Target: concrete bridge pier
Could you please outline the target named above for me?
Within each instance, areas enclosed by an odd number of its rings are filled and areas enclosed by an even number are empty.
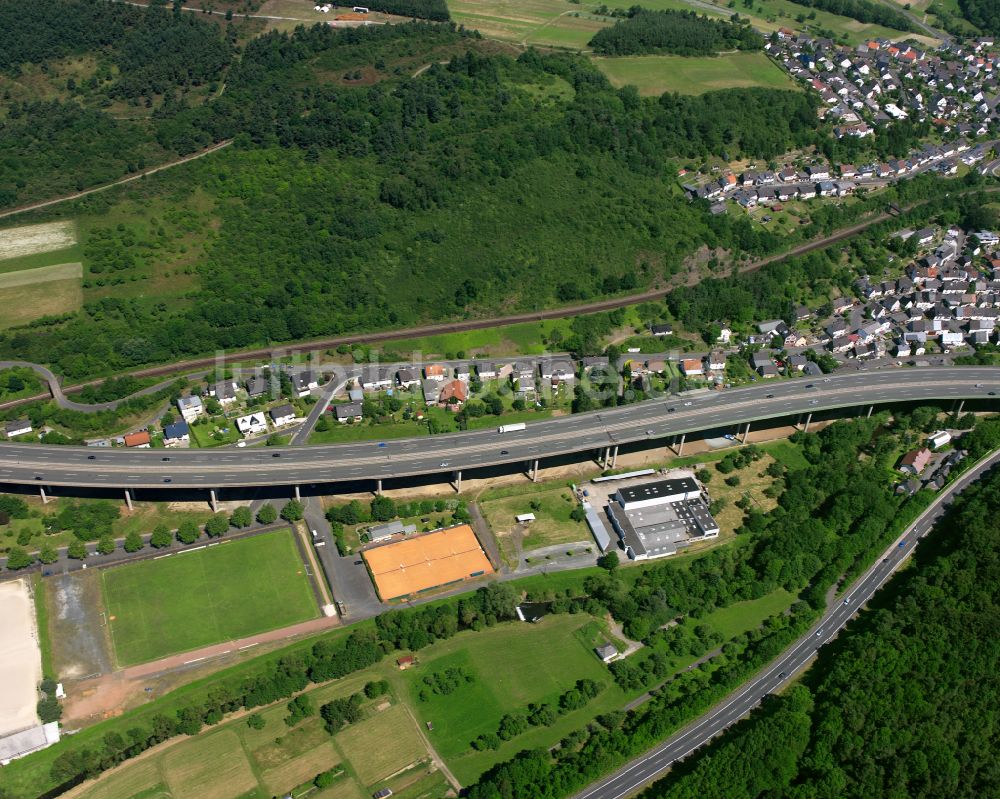
[[[382,486],[382,479],[378,478],[376,481],[376,486],[375,493],[377,496],[381,496],[383,491]]]
[[[676,451],[677,457],[682,457],[683,453],[684,443],[685,445],[686,434],[681,434],[679,445],[676,447]]]
[[[870,418],[871,414],[872,416],[874,405],[869,405],[867,413],[866,418]]]
[[[615,468],[617,463],[618,450],[619,448],[617,444],[613,449],[613,454],[611,457],[611,468]]]
[[[294,500],[301,502],[300,486],[295,484],[294,489]]]
[[[129,489],[127,487],[124,491],[124,497],[126,505],[129,511],[133,511],[133,503],[131,494]]]
[[[44,486],[39,486],[40,493],[40,497],[43,504],[47,504],[48,498],[45,491]]]
[[[743,433],[742,442],[744,445],[747,441],[750,430],[750,426],[751,426],[749,422],[747,422],[746,427]]]
[[[962,413],[964,406],[964,399],[959,401],[957,409],[955,410],[955,414],[957,415]]]
[[[453,480],[454,486],[456,493],[460,493],[462,489],[462,470],[456,470],[453,474]]]
[[[218,513],[218,504],[217,497],[215,489],[209,489],[210,503],[213,513]]]
[[[811,412],[807,414],[807,417],[803,427],[803,432],[808,432],[808,429],[811,422],[811,416],[812,416]]]
[[[539,466],[539,461],[540,460],[536,459],[531,462],[531,467],[530,471],[531,481],[536,483],[538,480]]]

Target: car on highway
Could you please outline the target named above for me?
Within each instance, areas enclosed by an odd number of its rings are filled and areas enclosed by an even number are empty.
[[[994,391],[989,391],[988,394],[990,396],[996,396],[996,392]]]
[[[388,445],[384,442],[379,442],[377,446],[379,447],[377,448],[386,448],[387,446]]]
[[[806,388],[813,388],[814,386],[814,384],[812,383],[806,385]]]
[[[843,605],[848,605],[850,601],[850,598],[848,597],[843,600]]]
[[[500,455],[505,455],[509,454],[509,451],[505,449],[500,451]]]
[[[980,383],[978,383],[973,387],[978,388],[983,388],[984,386],[984,384]]]
[[[95,460],[97,456],[93,455],[88,455],[87,458],[89,460]]]
[[[821,636],[823,631],[821,627],[815,634],[816,638],[817,637]]]
[[[778,674],[778,678],[782,680],[786,678],[787,676],[787,672],[783,671]]]
[[[902,541],[898,544],[898,548],[904,548],[906,545],[906,540]]]
[[[691,406],[693,402],[689,401],[685,401],[687,402],[684,402],[684,406]]]
[[[811,400],[810,403],[812,405],[818,404],[819,401],[814,399],[815,400]]]
[[[673,407],[671,407],[667,409],[668,414],[669,413],[671,413],[675,412],[676,409]]]
[[[447,467],[449,464],[449,462],[447,461],[443,461],[440,463],[440,467]]]
[[[170,483],[172,482],[172,478],[166,477],[168,478],[163,478],[163,482],[166,483]]]
[[[649,429],[647,430],[646,431],[646,435],[650,436],[654,434],[654,430],[650,429]]]
[[[772,394],[767,394],[766,397],[767,398],[769,399],[774,398],[774,395]]]

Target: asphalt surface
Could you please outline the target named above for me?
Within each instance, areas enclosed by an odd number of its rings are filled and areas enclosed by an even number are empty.
[[[1000,451],[980,462],[944,489],[934,502],[882,555],[876,563],[843,594],[845,598],[832,605],[818,622],[766,668],[701,717],[660,745],[611,775],[576,795],[575,799],[622,799],[635,793],[679,760],[683,759],[752,711],[766,695],[782,688],[812,659],[821,646],[835,637],[839,632],[886,581],[890,579],[898,567],[913,551],[922,537],[941,519],[951,498],[962,491],[1000,461]]]
[[[642,441],[667,443],[678,434],[729,428],[749,422],[832,410],[903,401],[989,399],[1000,391],[1000,367],[897,368],[774,382],[762,381],[748,388],[687,394],[532,423],[524,430],[501,434],[494,428],[438,436],[306,447],[228,448],[217,450],[141,450],[9,444],[0,447],[0,483],[48,486],[143,488],[220,488],[327,483],[435,474],[515,463]]]

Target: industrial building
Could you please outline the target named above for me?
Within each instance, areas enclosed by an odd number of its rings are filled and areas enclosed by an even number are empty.
[[[630,559],[640,560],[668,556],[676,553],[681,548],[695,541],[718,537],[719,526],[710,513],[706,497],[693,477],[681,477],[622,487],[611,496],[605,512]]]

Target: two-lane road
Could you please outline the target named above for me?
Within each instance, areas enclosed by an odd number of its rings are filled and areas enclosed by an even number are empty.
[[[756,421],[895,402],[1000,398],[1000,367],[888,368],[884,369],[770,383],[764,381],[747,388],[682,395],[531,423],[526,429],[503,434],[492,428],[447,435],[323,446],[170,450],[139,450],[9,444],[0,447],[0,482],[45,486],[145,488],[212,488],[330,483],[434,474],[505,464],[528,463],[539,459],[643,441],[667,442],[676,435],[735,426]]]
[[[1000,451],[977,464],[944,489],[931,506],[880,556],[879,560],[844,593],[845,598],[828,609],[819,622],[790,646],[772,663],[716,706],[663,743],[608,777],[576,795],[575,799],[622,799],[633,794],[682,759],[752,711],[766,695],[780,688],[808,663],[822,645],[836,636],[855,614],[893,574],[903,560],[909,556],[919,541],[942,516],[950,499],[980,478],[982,474],[1000,462]]]

